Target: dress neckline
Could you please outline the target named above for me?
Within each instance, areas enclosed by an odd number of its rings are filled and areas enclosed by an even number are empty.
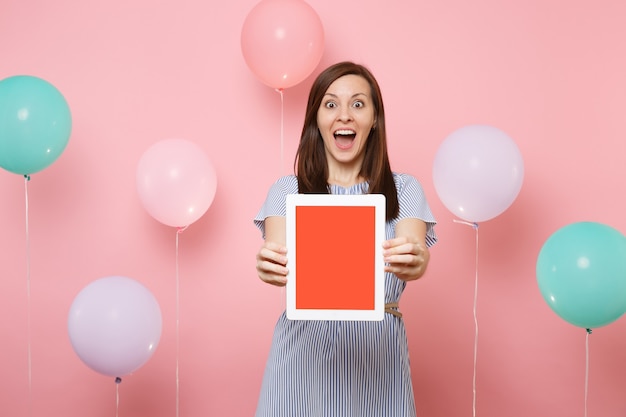
[[[367,193],[369,188],[369,184],[366,180],[349,186],[343,186],[335,184],[329,184],[331,194],[344,194]]]

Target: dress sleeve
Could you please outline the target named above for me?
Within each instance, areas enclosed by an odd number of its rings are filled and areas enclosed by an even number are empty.
[[[415,177],[407,174],[396,174],[396,184],[398,193],[399,209],[399,213],[397,220],[405,218],[416,218],[422,220],[427,224],[426,243],[428,247],[434,245],[438,239],[434,229],[436,221],[427,202],[425,194],[421,185]]]
[[[270,188],[267,194],[266,200],[258,212],[254,219],[254,223],[261,232],[264,239],[265,237],[265,218],[273,216],[286,216],[286,194],[297,194],[298,192],[297,178],[293,175],[280,177]]]

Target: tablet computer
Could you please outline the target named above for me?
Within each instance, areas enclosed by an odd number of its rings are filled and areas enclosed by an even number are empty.
[[[381,194],[347,195],[317,194],[294,194],[286,196],[286,235],[288,266],[289,270],[286,287],[286,313],[288,318],[294,320],[382,320],[384,316],[384,264],[382,252],[382,244],[385,238],[385,197]]]

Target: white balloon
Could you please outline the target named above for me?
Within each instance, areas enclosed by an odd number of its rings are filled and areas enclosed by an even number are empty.
[[[70,308],[68,320],[68,332],[73,349],[82,361],[93,370],[104,375],[120,377],[131,373],[145,364],[155,351],[160,339],[162,328],[162,317],[158,302],[149,290],[139,282],[126,277],[112,276],[95,280],[85,287],[75,298]]]
[[[487,221],[503,213],[516,199],[521,189],[524,175],[523,159],[515,142],[504,132],[494,127],[485,125],[469,125],[456,130],[442,142],[435,156],[433,167],[433,181],[438,196],[446,208],[461,219],[475,223]]]

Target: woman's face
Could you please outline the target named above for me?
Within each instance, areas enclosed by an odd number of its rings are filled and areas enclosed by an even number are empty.
[[[326,91],[317,113],[317,124],[324,142],[327,159],[330,165],[336,162],[343,164],[357,164],[356,168],[360,169],[360,164],[363,160],[366,142],[370,132],[375,123],[374,108],[369,84],[363,77],[356,75],[345,75],[334,81]]]

